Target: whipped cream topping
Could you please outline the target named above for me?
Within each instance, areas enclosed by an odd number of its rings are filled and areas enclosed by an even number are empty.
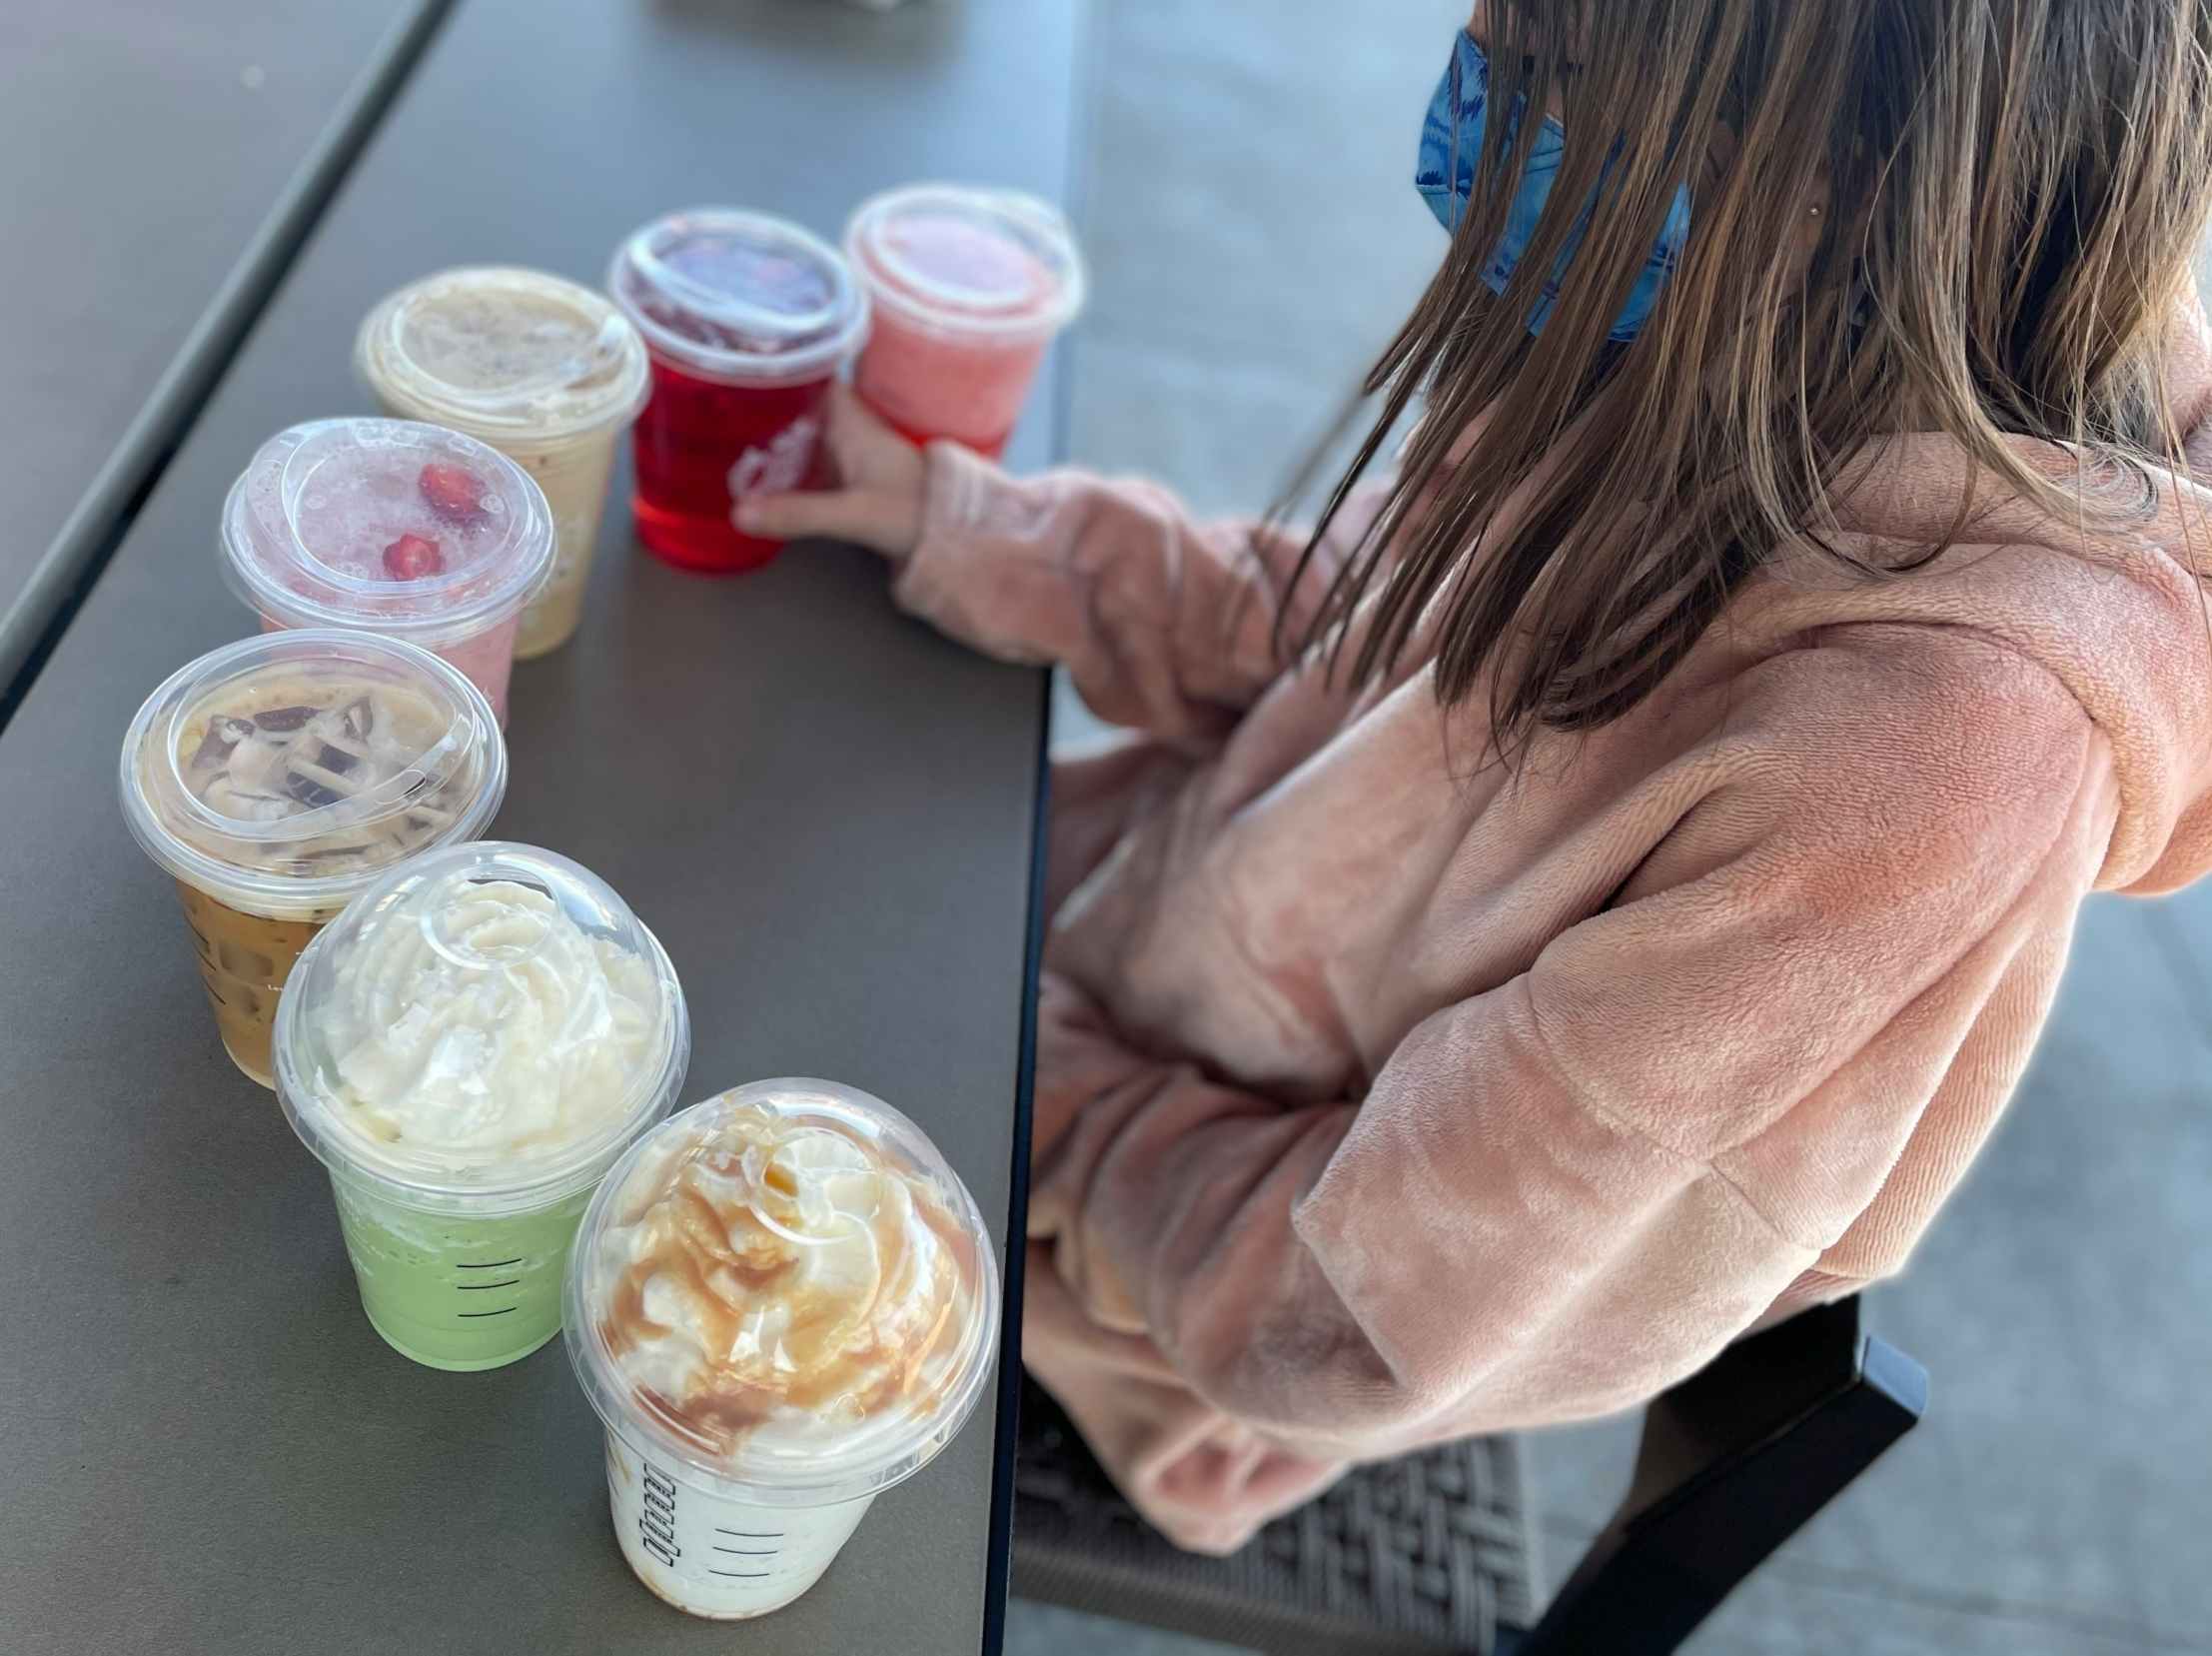
[[[460,1168],[497,1167],[555,1152],[612,1132],[630,1111],[643,1070],[659,1063],[653,966],[612,939],[587,933],[545,892],[513,880],[455,881],[427,910],[391,913],[349,941],[313,1011],[337,1083],[330,1110],[373,1148],[382,1145],[417,1167],[428,1161]]]
[[[878,1148],[835,1121],[786,1116],[749,1104],[649,1150],[613,1197],[591,1257],[587,1293],[607,1354],[642,1408],[712,1456],[731,1457],[743,1446],[792,1447],[930,1413],[953,1383],[974,1311],[977,1243],[931,1183],[889,1162]]]

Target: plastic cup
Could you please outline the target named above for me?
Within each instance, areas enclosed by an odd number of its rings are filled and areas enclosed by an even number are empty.
[[[282,990],[296,958],[324,925],[397,862],[481,834],[504,799],[508,759],[490,706],[478,689],[447,664],[410,645],[356,633],[310,630],[249,639],[206,655],[170,676],[141,707],[122,743],[120,782],[125,821],[150,857],[176,881],[221,1039],[238,1068],[264,1086],[273,1086],[272,1029]]]
[[[229,493],[221,534],[226,574],[241,598],[261,615],[265,629],[344,626],[404,640],[442,656],[481,688],[504,726],[519,614],[553,567],[553,527],[545,494],[519,466],[482,442],[442,427],[400,420],[353,418],[312,422],[283,430],[260,449]]]
[[[559,1329],[562,1283],[574,1231],[601,1176],[633,1141],[670,1110],[690,1053],[687,1013],[677,978],[657,941],[604,881],[565,857],[525,845],[488,840],[423,856],[368,888],[301,956],[275,1032],[279,1096],[296,1132],[327,1167],[366,1315],[385,1341],[416,1362],[452,1371],[490,1369],[529,1355]]]
[[[870,407],[913,442],[950,439],[995,460],[1004,450],[1050,344],[1083,307],[1086,279],[1074,235],[1064,216],[1043,201],[1015,192],[949,185],[916,185],[881,194],[862,205],[847,226],[844,249],[874,309],[873,331],[855,370],[855,390]]]
[[[879,1099],[833,1082],[786,1078],[745,1085],[678,1113],[631,1149],[608,1175],[578,1230],[567,1290],[566,1343],[581,1384],[603,1422],[611,1520],[622,1552],[645,1586],[682,1611],[719,1620],[763,1615],[797,1599],[829,1566],[877,1494],[919,1471],[962,1427],[993,1373],[999,1318],[997,1261],[975,1201],[918,1126]]]
[[[456,269],[419,281],[386,298],[365,319],[357,341],[356,366],[387,415],[449,427],[495,447],[530,474],[545,493],[556,532],[551,577],[523,609],[514,651],[517,660],[543,656],[565,644],[578,627],[617,441],[642,406],[649,383],[643,342],[628,321],[598,293],[554,276],[509,266]]]
[[[780,219],[734,209],[706,208],[668,215],[640,229],[619,248],[608,275],[609,292],[645,338],[651,363],[651,395],[634,428],[635,480],[632,507],[639,538],[650,551],[679,567],[722,574],[749,570],[770,562],[782,544],[739,532],[730,519],[734,503],[753,492],[781,492],[812,485],[830,385],[867,334],[867,301],[836,251],[803,229]]]

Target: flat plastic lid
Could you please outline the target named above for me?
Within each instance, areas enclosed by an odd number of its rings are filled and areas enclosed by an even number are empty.
[[[289,626],[361,627],[435,648],[464,640],[507,618],[531,596],[552,567],[554,531],[543,491],[520,467],[487,444],[440,426],[388,419],[353,418],[315,421],[282,431],[260,449],[229,493],[222,528],[226,571],[243,600],[269,618]]]
[[[411,645],[360,633],[306,630],[262,635],[212,652],[171,675],[143,704],[123,740],[119,780],[126,823],[153,860],[176,878],[242,908],[274,917],[311,916],[342,905],[398,860],[481,834],[505,796],[508,760],[495,715],[481,691],[447,663]]]
[[[844,247],[876,305],[949,332],[981,336],[1050,334],[1070,323],[1085,301],[1086,277],[1074,235],[1064,216],[1044,201],[1016,192],[951,185],[914,185],[878,195],[861,206],[848,225]]]
[[[797,1078],[752,1082],[677,1113],[633,1147],[609,1173],[582,1221],[569,1267],[565,1327],[572,1362],[597,1412],[714,1487],[762,1504],[804,1506],[856,1499],[910,1477],[959,1432],[993,1372],[1000,1313],[996,1255],[974,1199],[918,1126],[880,1099],[834,1082]]]
[[[775,385],[827,376],[858,350],[868,327],[868,302],[838,251],[798,225],[768,215],[727,208],[700,208],[668,215],[639,229],[617,250],[608,277],[609,292],[654,350],[684,368],[711,378]]]
[[[644,401],[650,379],[643,342],[627,319],[602,296],[576,283],[518,267],[469,267],[428,277],[390,295],[366,317],[356,343],[356,366],[378,398],[411,418],[453,427],[494,443],[554,442],[632,419]]]
[[[598,876],[564,856],[521,843],[486,841],[451,846],[413,859],[372,883],[302,954],[280,1003],[275,1044],[279,1096],[301,1139],[327,1164],[404,1202],[487,1211],[547,1203],[590,1184],[635,1136],[671,1108],[689,1058],[688,1022],[682,992],[663,949],[617,894]]]

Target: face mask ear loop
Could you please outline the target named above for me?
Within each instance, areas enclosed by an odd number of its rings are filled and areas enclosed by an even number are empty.
[[[1461,198],[1456,187],[1461,159],[1461,148],[1465,126],[1461,113],[1464,107],[1464,52],[1456,45],[1447,73],[1450,91],[1452,137],[1449,168],[1445,174],[1447,193],[1452,203],[1451,218],[1446,227],[1449,235],[1456,239],[1468,202]]]

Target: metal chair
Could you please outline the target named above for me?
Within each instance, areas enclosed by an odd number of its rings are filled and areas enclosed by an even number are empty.
[[[1025,1382],[1019,1431],[1012,1589],[1017,1595],[1285,1656],[1360,1653],[1450,1653],[1454,1656],[1652,1656],[1672,1651],[1780,1544],[1916,1423],[1925,1409],[1927,1374],[1914,1360],[1862,1331],[1856,1298],[1812,1310],[1741,1342],[1648,1406],[1631,1490],[1540,1619],[1535,1614],[1536,1557],[1520,1445],[1514,1438],[1470,1439],[1357,1470],[1315,1502],[1270,1524],[1238,1554],[1220,1559],[1186,1555],[1150,1529],[1119,1496],[1049,1396]]]

